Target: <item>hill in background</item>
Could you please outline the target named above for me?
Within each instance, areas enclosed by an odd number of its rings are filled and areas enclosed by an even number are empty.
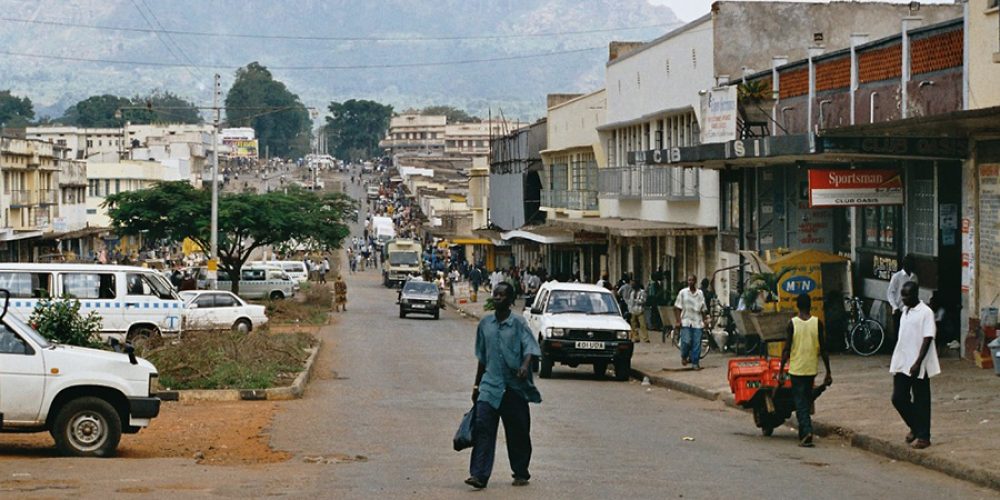
[[[0,87],[31,98],[38,116],[59,117],[66,107],[92,94],[109,93],[128,96],[157,89],[168,90],[202,105],[210,104],[212,74],[219,71],[228,90],[235,68],[256,60],[265,65],[308,105],[324,110],[329,102],[361,97],[391,104],[398,109],[446,103],[485,116],[488,109],[502,109],[507,117],[531,120],[544,115],[545,93],[590,91],[602,87],[609,40],[650,40],[680,23],[669,8],[649,5],[645,0],[298,0],[291,2],[264,0],[0,0],[0,42],[6,51],[73,58],[224,66],[220,69],[163,67],[59,60],[0,55]],[[345,37],[341,40],[311,40],[217,37],[87,28],[79,25],[132,28],[251,35]],[[403,64],[491,59],[593,48],[580,52],[532,58],[434,66],[386,67]],[[385,40],[422,37],[453,38],[444,40]],[[378,37],[384,40],[348,40],[353,37]],[[16,22],[8,19],[31,19],[37,23]],[[323,66],[343,69],[295,69]],[[570,31],[592,32],[547,36]],[[41,22],[66,23],[70,25],[37,24]],[[641,28],[605,31],[624,27]]]

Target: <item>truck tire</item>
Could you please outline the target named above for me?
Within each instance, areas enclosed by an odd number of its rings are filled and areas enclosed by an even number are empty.
[[[402,308],[400,308],[399,313],[399,318],[401,318],[401,319],[406,317],[406,314]]]
[[[596,362],[593,366],[594,373],[597,378],[603,378],[605,377],[608,364],[607,362]]]
[[[286,297],[285,296],[281,291],[272,291],[269,296],[270,300],[274,301],[278,300],[282,300]]]
[[[59,411],[55,419],[51,432],[59,451],[66,456],[91,457],[110,457],[114,455],[121,438],[122,430],[119,414],[111,404],[101,398],[86,396],[69,401]]]

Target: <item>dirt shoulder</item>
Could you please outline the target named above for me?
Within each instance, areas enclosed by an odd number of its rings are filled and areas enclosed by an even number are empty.
[[[278,403],[265,401],[257,402],[163,402],[160,414],[149,427],[134,435],[124,435],[118,450],[118,457],[136,459],[159,458],[189,458],[206,465],[233,465],[283,462],[292,457],[290,453],[271,449],[269,445],[269,432]],[[58,456],[53,440],[48,433],[31,434],[0,434],[0,461],[30,458],[46,458]]]

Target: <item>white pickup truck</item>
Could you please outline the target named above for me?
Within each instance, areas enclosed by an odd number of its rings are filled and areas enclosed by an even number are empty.
[[[0,432],[50,432],[62,454],[73,456],[106,457],[114,455],[123,433],[136,433],[159,414],[160,400],[152,394],[158,374],[156,369],[150,362],[135,357],[128,345],[125,352],[112,352],[51,343],[19,319],[13,311],[8,312],[5,299],[0,319]]]
[[[611,292],[596,285],[550,282],[542,285],[533,302],[523,313],[531,331],[537,335],[542,354],[540,361],[539,377],[550,378],[553,366],[557,362],[574,367],[583,364],[592,364],[596,375],[603,376],[609,364],[613,365],[617,380],[628,380],[631,368],[631,359],[634,347],[630,337],[630,326],[622,316],[616,300]]]

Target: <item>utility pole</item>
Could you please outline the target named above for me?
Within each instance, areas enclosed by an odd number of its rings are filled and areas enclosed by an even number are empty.
[[[215,74],[213,90],[213,151],[211,201],[211,215],[210,256],[207,264],[208,272],[209,289],[217,289],[218,251],[218,195],[219,145],[218,137],[221,120],[219,102],[221,87],[219,74]]]

